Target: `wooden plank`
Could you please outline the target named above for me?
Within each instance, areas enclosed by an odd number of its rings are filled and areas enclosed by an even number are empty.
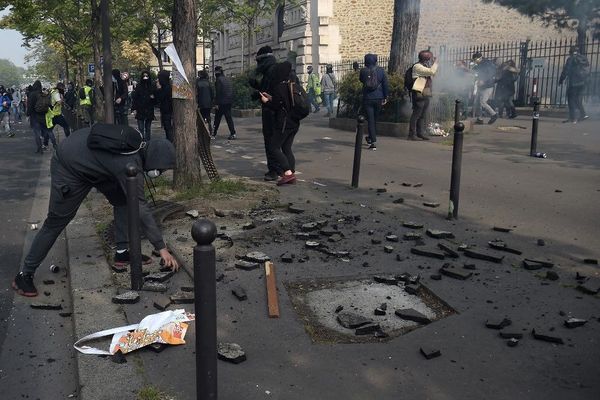
[[[268,307],[268,314],[270,318],[279,318],[279,309],[277,289],[276,284],[275,269],[273,263],[269,261],[265,262],[266,284]]]

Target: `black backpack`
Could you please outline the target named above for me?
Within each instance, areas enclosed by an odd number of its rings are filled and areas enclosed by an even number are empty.
[[[83,87],[79,89],[79,97],[81,100],[85,100],[86,98],[86,94],[84,89]]]
[[[404,75],[404,88],[409,92],[411,92],[413,88],[415,81],[415,79],[413,79],[413,69],[414,65],[407,69]]]
[[[34,110],[35,112],[40,114],[44,114],[50,109],[51,105],[51,98],[50,93],[46,92],[41,92],[34,106]]]
[[[310,114],[310,104],[307,93],[302,85],[298,84],[291,78],[288,83],[289,90],[290,96],[290,110],[288,110],[289,115],[293,118],[298,120],[302,120]]]
[[[101,123],[96,123],[91,129],[87,142],[88,149],[106,151],[115,154],[127,155],[134,154],[145,147],[145,143],[140,132],[132,127],[126,126]]]
[[[368,91],[374,91],[378,89],[380,85],[380,83],[378,77],[378,68],[379,67],[375,66],[374,67],[364,68],[366,76],[366,78],[364,82],[364,86],[367,90]]]

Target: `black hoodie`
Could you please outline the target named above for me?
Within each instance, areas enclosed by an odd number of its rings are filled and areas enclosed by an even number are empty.
[[[163,70],[158,73],[158,81],[160,85],[160,89],[157,89],[155,93],[156,100],[162,115],[172,114],[173,110],[172,101],[172,92],[170,80],[170,71]]]
[[[154,111],[155,101],[154,96],[155,88],[154,88],[148,71],[143,71],[141,76],[148,75],[148,79],[140,79],[140,81],[132,95],[132,103],[131,110],[136,112],[136,120],[155,120]]]

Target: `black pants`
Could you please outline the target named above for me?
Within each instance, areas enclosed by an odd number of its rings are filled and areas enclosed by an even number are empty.
[[[503,111],[506,110],[506,117],[512,117],[516,116],[516,112],[513,99],[513,94],[507,94],[509,95],[497,96],[496,100],[498,103],[498,107],[499,107],[498,111],[499,115],[503,115]]]
[[[211,108],[200,108],[200,112],[202,117],[207,124],[209,132],[210,135],[211,131],[210,133],[211,125]]]
[[[53,124],[61,126],[63,129],[66,137],[70,136],[70,128],[66,120],[62,114],[53,117]]]
[[[234,135],[236,134],[234,125],[233,120],[231,114],[231,104],[224,105],[218,105],[215,116],[215,121],[213,134],[216,135],[222,118],[224,115],[229,129],[230,135]]]
[[[276,173],[281,170],[281,168],[278,163],[271,149],[272,147],[271,142],[274,134],[275,124],[275,113],[270,109],[263,107],[261,115],[262,121],[262,127],[264,143],[265,147],[265,152],[267,161],[268,173]]]
[[[172,144],[174,141],[173,131],[172,118],[172,114],[166,114],[161,113],[161,125],[162,125],[165,132],[166,137]]]
[[[275,171],[279,175],[283,175],[284,172],[288,170],[295,172],[295,157],[292,150],[292,145],[296,134],[299,128],[299,121],[295,121],[287,117],[284,124],[274,129],[273,134],[269,143],[269,151],[273,156],[277,163]]]
[[[583,94],[584,86],[579,87],[568,87],[567,92],[567,98],[569,110],[569,119],[573,121],[577,120],[577,111],[579,111],[579,118],[582,118],[587,115],[583,106]]]
[[[143,136],[145,141],[150,141],[151,139],[151,129],[152,119],[138,119],[137,122],[138,126],[138,130],[142,133]]]
[[[416,135],[423,136],[425,129],[425,120],[430,101],[430,98],[423,96],[420,93],[414,92],[412,94],[412,105],[413,111],[410,119],[409,134],[410,137],[414,137]]]
[[[383,99],[375,99],[371,100],[364,100],[363,104],[363,108],[368,122],[368,135],[371,143],[375,143],[377,139],[376,130],[376,122],[381,109],[381,103]]]
[[[128,120],[127,113],[125,105],[119,105],[115,104],[114,107],[114,120],[115,125],[128,125]]]

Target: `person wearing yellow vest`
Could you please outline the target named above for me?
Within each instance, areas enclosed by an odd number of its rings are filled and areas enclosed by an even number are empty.
[[[94,124],[93,113],[93,97],[94,95],[93,82],[91,79],[87,79],[84,86],[80,89],[79,94],[80,99],[79,103],[85,123],[90,126]]]
[[[50,93],[51,98],[50,107],[46,113],[45,117],[46,121],[46,127],[51,131],[55,125],[60,125],[63,129],[66,137],[70,136],[70,128],[67,122],[62,114],[62,105],[64,101],[64,97],[65,85],[61,82],[59,82],[54,89],[51,90]]]

